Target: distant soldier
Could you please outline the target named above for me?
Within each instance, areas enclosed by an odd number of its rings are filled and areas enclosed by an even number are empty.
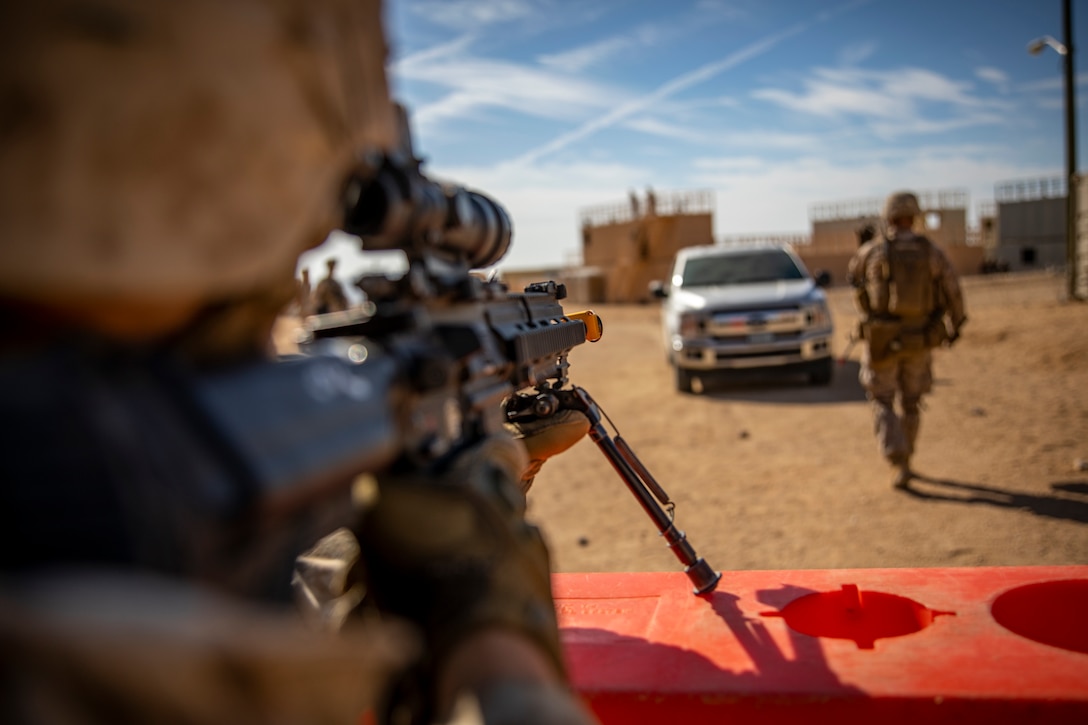
[[[327,276],[319,282],[314,292],[311,307],[311,314],[324,314],[330,312],[339,312],[348,309],[349,305],[347,297],[341,284],[334,276],[338,260],[330,258],[326,260]]]
[[[915,222],[923,218],[916,195],[899,191],[889,196],[884,210],[885,234],[862,245],[849,263],[849,278],[855,289],[855,301],[860,314],[864,342],[859,378],[874,409],[874,429],[881,452],[895,469],[893,484],[897,489],[906,489],[913,475],[910,466],[920,425],[920,400],[932,389],[931,348],[955,343],[966,320],[964,304],[957,275],[944,253],[926,237],[914,231]],[[896,414],[895,401],[898,393],[901,414]]]
[[[304,268],[301,272],[301,277],[297,282],[297,289],[295,303],[296,312],[300,317],[304,317],[309,314],[309,310],[312,294],[312,290],[308,268]]]
[[[859,248],[868,242],[872,240],[875,235],[875,229],[873,225],[868,223],[856,229],[856,234]]]

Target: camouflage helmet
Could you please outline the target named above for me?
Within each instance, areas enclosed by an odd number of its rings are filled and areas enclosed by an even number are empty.
[[[885,203],[883,217],[885,221],[907,218],[917,218],[923,215],[916,194],[906,191],[899,191],[889,195]]]
[[[397,145],[397,121],[388,92],[380,0],[187,0],[181,3],[138,0],[37,0],[0,3],[0,95],[4,111],[0,158],[0,297],[85,315],[111,310],[151,336],[178,325],[211,301],[232,299],[293,280],[299,253],[320,243],[339,220],[339,199],[347,171],[362,150]]]

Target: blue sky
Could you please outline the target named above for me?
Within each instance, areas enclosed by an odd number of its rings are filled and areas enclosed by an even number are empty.
[[[808,232],[810,207],[823,202],[882,197],[896,188],[967,190],[972,215],[980,202],[992,200],[995,182],[1065,173],[1062,57],[1050,49],[1034,56],[1026,51],[1029,41],[1047,34],[1062,41],[1061,0],[630,0],[387,0],[386,25],[391,44],[390,75],[394,95],[409,108],[416,150],[429,173],[485,192],[507,207],[516,225],[513,247],[500,266],[513,269],[564,264],[579,259],[578,211],[590,205],[625,201],[629,192],[711,190],[716,195],[715,234]],[[1078,82],[1088,50],[1088,2],[1073,0]],[[1088,86],[1077,82],[1079,158],[1084,158]]]

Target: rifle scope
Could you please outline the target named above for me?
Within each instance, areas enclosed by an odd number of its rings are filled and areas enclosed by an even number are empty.
[[[345,189],[345,208],[344,231],[359,236],[367,250],[386,250],[401,249],[412,257],[431,249],[452,256],[474,269],[496,264],[508,251],[512,234],[512,222],[503,207],[485,195],[455,185],[441,184],[426,177],[419,172],[416,164],[396,164],[386,157],[375,173],[352,175]]]

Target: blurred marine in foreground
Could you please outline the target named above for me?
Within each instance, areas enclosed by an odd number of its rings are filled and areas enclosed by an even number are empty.
[[[932,390],[932,349],[954,344],[966,320],[964,302],[957,275],[944,253],[915,228],[923,222],[921,207],[914,193],[903,191],[889,195],[884,210],[885,233],[862,244],[849,263],[849,278],[855,289],[855,302],[861,317],[861,337],[865,341],[859,378],[873,406],[875,431],[881,453],[893,467],[893,486],[900,489],[907,488],[913,475],[911,464],[920,425],[921,398]],[[895,411],[898,396],[900,411]]]
[[[271,325],[295,294],[295,261],[342,223],[344,185],[361,155],[389,153],[401,140],[384,73],[386,49],[378,0],[42,0],[0,5],[0,307],[5,333],[0,349],[4,434],[0,439],[0,721],[15,723],[327,723],[354,722],[369,708],[386,722],[584,723],[591,721],[567,684],[551,598],[547,550],[516,504],[446,486],[438,495],[424,485],[372,513],[360,533],[349,477],[269,507],[243,466],[244,456],[196,398],[269,356]],[[337,633],[306,628],[291,604],[294,584]],[[364,595],[392,604],[378,621],[346,614]],[[494,469],[527,467],[525,451],[494,463]],[[365,592],[353,567],[361,558],[372,564]],[[514,487],[532,469],[508,471]]]

